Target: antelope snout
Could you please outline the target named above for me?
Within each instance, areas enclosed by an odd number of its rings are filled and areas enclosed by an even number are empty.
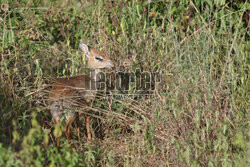
[[[107,66],[105,67],[110,68],[114,67],[114,63],[113,62],[109,60],[107,63]]]

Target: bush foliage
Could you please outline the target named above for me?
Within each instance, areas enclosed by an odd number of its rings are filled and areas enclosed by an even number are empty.
[[[249,1],[231,0],[133,0],[114,1],[108,0],[66,0],[62,1],[48,0],[34,0],[10,1],[0,0],[0,7],[0,79],[0,166],[247,166],[249,154],[249,98],[248,94],[249,84],[249,15],[250,5]],[[54,135],[58,129],[53,127],[47,101],[49,86],[57,77],[72,76],[84,73],[86,65],[85,58],[78,48],[80,40],[98,48],[112,57],[116,64],[122,64],[124,60],[130,60],[132,65],[123,70],[132,71],[139,69],[150,72],[162,71],[162,80],[156,87],[155,96],[146,98],[128,97],[124,99],[115,98],[111,99],[103,98],[97,98],[94,103],[91,121],[93,140],[87,141],[83,117],[80,138],[78,138],[72,127],[72,139],[75,148],[72,153],[65,137],[61,139],[62,147],[57,151]]]

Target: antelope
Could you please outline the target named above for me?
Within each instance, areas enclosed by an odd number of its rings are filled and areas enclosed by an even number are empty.
[[[79,46],[84,53],[88,60],[87,66],[91,70],[93,75],[88,76],[84,75],[80,75],[72,77],[62,78],[57,79],[55,83],[53,84],[49,94],[49,102],[50,110],[54,124],[59,124],[62,117],[66,115],[66,124],[64,129],[65,133],[67,139],[70,144],[72,150],[72,146],[70,142],[70,128],[72,124],[75,120],[79,121],[79,113],[74,110],[74,107],[77,107],[77,105],[85,105],[89,106],[90,102],[93,101],[96,95],[96,91],[92,91],[90,87],[98,82],[99,78],[95,77],[97,73],[102,71],[105,68],[110,68],[114,67],[112,60],[108,56],[96,49],[88,47],[87,45],[81,42]],[[89,140],[91,139],[90,124],[90,116],[85,113],[86,126],[87,132],[87,136]],[[61,147],[59,142],[60,136],[56,136],[57,140],[57,148]],[[78,138],[79,136],[79,125],[78,127]]]

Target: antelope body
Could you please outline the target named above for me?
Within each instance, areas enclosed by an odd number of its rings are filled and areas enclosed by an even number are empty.
[[[105,68],[112,68],[114,65],[111,59],[103,53],[94,48],[89,48],[85,43],[80,43],[80,48],[85,54],[88,59],[88,68],[92,69],[95,74],[90,76],[82,75],[73,77],[63,78],[57,79],[55,83],[52,86],[52,88],[49,94],[49,101],[50,111],[52,115],[52,118],[55,124],[59,123],[62,116],[65,116],[67,121],[66,120],[65,133],[66,137],[70,144],[70,128],[73,122],[77,119],[78,124],[78,113],[75,108],[79,106],[89,105],[90,102],[94,99],[96,95],[96,91],[91,91],[91,86],[97,82],[98,78],[95,77],[97,73],[101,71]],[[90,117],[85,113],[86,126],[88,139],[91,139],[90,126]],[[56,136],[57,138],[57,146],[59,149],[60,145],[59,140],[60,136]],[[79,134],[79,125],[78,127],[78,136]],[[85,107],[81,107],[82,109]],[[72,149],[72,144],[71,147]]]

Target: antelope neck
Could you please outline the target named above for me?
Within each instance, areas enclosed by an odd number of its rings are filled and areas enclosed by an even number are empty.
[[[104,71],[102,69],[90,69],[90,77],[93,81],[97,82],[100,81],[100,77],[97,77],[98,75],[97,75],[100,72]],[[99,75],[100,75],[100,74]]]

